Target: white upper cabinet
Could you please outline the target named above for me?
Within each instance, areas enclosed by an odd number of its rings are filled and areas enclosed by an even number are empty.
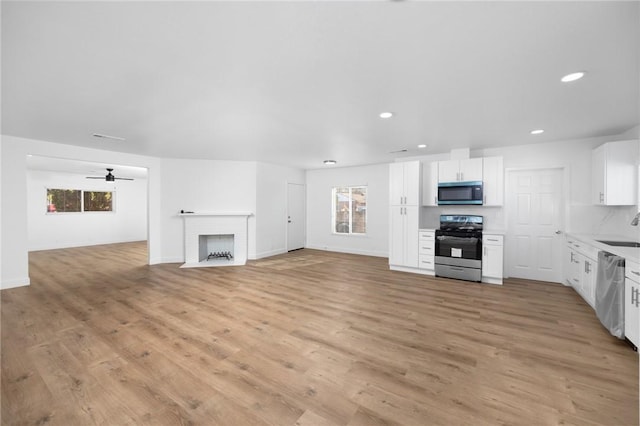
[[[635,205],[637,192],[637,174],[639,145],[637,139],[628,141],[610,142],[602,145],[593,150],[592,155],[592,203],[599,205]]]
[[[483,197],[484,195],[483,205],[488,206],[502,206],[504,197],[504,178],[503,157],[482,157],[483,167]]]
[[[437,206],[438,186],[438,162],[423,163],[423,170],[422,174],[423,178],[422,189],[422,206]]]
[[[470,159],[452,160],[438,162],[438,181],[443,183],[452,182],[482,181],[483,177],[483,165],[482,158],[474,158]]]
[[[410,161],[406,162],[390,163],[390,205],[409,205],[416,206],[420,205],[421,169],[421,165],[420,161]]]

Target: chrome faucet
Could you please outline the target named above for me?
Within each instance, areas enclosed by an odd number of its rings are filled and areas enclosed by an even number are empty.
[[[638,212],[634,217],[631,222],[632,227],[633,226],[637,226],[639,222],[640,218],[640,212]]]

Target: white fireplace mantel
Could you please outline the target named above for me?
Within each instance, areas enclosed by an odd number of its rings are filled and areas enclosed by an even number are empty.
[[[238,212],[232,211],[230,212],[204,212],[180,213],[177,215],[183,217],[206,216],[244,216],[248,217],[254,214],[251,212],[244,212],[242,211]]]
[[[181,213],[177,214],[184,219],[184,239],[185,263],[180,267],[238,266],[246,264],[248,253],[248,219],[252,212],[221,212],[203,212]],[[200,242],[203,235],[233,235],[233,260],[224,260],[210,261],[201,258]]]

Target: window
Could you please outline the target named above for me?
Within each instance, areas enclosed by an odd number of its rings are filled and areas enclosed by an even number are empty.
[[[113,192],[109,191],[87,191],[71,189],[47,189],[47,203],[46,212],[51,213],[84,212],[109,212],[113,211]]]
[[[334,233],[341,234],[366,234],[367,190],[367,186],[355,186],[353,187],[335,187],[332,192],[333,204],[333,219],[332,227]]]
[[[84,191],[84,211],[112,211],[112,192]]]
[[[47,189],[47,212],[81,212],[81,190]]]

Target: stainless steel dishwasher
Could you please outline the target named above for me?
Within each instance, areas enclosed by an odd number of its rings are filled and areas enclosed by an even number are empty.
[[[625,265],[624,258],[601,250],[598,254],[598,270],[596,282],[595,303],[595,308],[596,314],[603,326],[614,336],[624,340],[624,301],[625,293],[624,289],[625,269]]]

